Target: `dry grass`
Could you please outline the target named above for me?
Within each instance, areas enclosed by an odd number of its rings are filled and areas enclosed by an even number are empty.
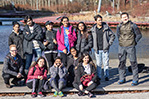
[[[94,16],[97,14],[93,13],[90,13],[86,14],[74,15],[70,15],[69,18],[70,20],[81,21],[94,21]],[[116,22],[121,21],[120,16],[119,14],[112,15],[108,15],[108,16],[105,14],[99,14],[103,16],[103,21],[110,22]],[[135,17],[134,19],[134,17],[130,15],[130,20],[132,20],[134,22],[149,22],[149,17]]]

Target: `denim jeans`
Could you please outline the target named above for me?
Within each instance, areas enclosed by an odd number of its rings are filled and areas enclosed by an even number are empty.
[[[28,70],[32,62],[33,56],[34,54],[35,58],[35,61],[37,61],[37,60],[42,54],[41,49],[39,48],[35,49],[33,49],[33,54],[31,54],[25,53],[26,60],[25,69]]]
[[[25,65],[25,70],[29,70],[29,68],[32,62],[33,54],[31,54],[25,53],[26,60]]]
[[[33,55],[35,56],[35,60],[36,62],[41,55],[42,57],[42,52],[40,48],[36,48],[38,49],[33,49]]]
[[[104,52],[103,50],[98,50],[98,52],[95,52],[96,63],[97,67],[97,73],[99,78],[101,78],[102,70],[102,63],[104,66],[104,77],[109,77],[109,51]]]

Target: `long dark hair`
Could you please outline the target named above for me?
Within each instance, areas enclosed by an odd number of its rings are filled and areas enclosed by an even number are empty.
[[[78,53],[79,54],[76,48],[75,47],[71,47],[70,50],[71,53],[71,49],[75,49],[76,53],[76,57],[78,57]]]
[[[45,58],[42,56],[40,57],[39,57],[37,61],[32,64],[29,69],[30,69],[36,65],[37,65],[39,60],[42,59],[43,59],[45,64],[44,65],[43,67],[48,71],[47,63]]]
[[[77,24],[77,28],[76,29],[78,34],[79,30],[81,32],[79,28],[79,24],[83,24],[84,28],[82,38],[88,39],[89,34],[90,35],[87,30],[87,27],[84,22],[80,22]]]
[[[89,56],[89,60],[88,64],[90,64],[94,66],[96,69],[96,67],[93,61],[88,52],[84,52],[83,54],[82,52],[81,58],[79,60],[78,66],[83,63],[83,59],[85,56]]]
[[[68,22],[69,20],[69,18],[65,16],[64,15],[61,19],[60,24],[61,27],[63,25],[62,21],[65,19],[67,19]],[[68,27],[70,24],[71,23],[68,23]]]

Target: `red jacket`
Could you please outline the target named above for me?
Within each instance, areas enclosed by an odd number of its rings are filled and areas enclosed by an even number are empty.
[[[59,27],[61,28],[61,34],[59,30],[57,30],[57,34],[56,37],[58,45],[58,50],[61,50],[62,51],[66,48],[64,44],[65,44],[64,41],[64,30],[63,26]],[[72,26],[69,26],[69,29],[70,33],[68,35],[69,42],[69,46],[70,48],[74,46],[74,43],[77,39],[75,31],[73,29],[73,34],[71,30],[72,28]]]
[[[28,73],[27,80],[26,81],[30,79],[38,79],[38,76],[43,76],[43,79],[46,79],[47,78],[47,70],[44,67],[39,67],[38,64],[34,66],[36,67],[36,70],[34,71],[34,67],[31,68]],[[34,74],[33,71],[34,71]],[[45,69],[45,70],[44,69]],[[44,72],[43,72],[44,71]]]

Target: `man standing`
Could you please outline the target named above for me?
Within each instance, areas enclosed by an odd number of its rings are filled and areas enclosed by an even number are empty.
[[[142,36],[140,31],[136,24],[135,24],[129,20],[129,16],[128,13],[124,12],[121,14],[121,18],[122,22],[117,26],[117,34],[119,42],[119,50],[118,54],[119,60],[120,61],[119,64],[118,68],[119,72],[119,79],[120,79],[118,83],[118,84],[122,84],[126,82],[125,78],[126,72],[126,59],[127,55],[128,55],[131,65],[133,76],[132,86],[134,86],[138,84],[138,69],[136,55],[136,51],[135,47],[137,43],[141,38]]]
[[[32,17],[30,16],[26,16],[24,20],[25,24],[26,22],[26,27],[25,25],[23,32],[24,37],[23,46],[26,59],[25,69],[28,70],[30,66],[32,61],[33,55],[35,56],[35,62],[42,54],[42,49],[44,49],[45,48],[42,42],[43,42],[43,37],[44,37],[42,33],[42,29],[41,26],[40,26],[33,22]]]
[[[7,88],[11,88],[11,86],[9,82],[10,78],[15,78],[10,82],[17,86],[18,85],[19,85],[18,81],[20,81],[24,76],[24,84],[26,80],[26,76],[24,72],[24,68],[22,59],[18,53],[17,55],[17,50],[16,45],[13,44],[9,46],[10,51],[5,58],[4,65],[2,72],[2,76],[4,80],[4,84],[5,83]]]
[[[104,73],[105,81],[108,81],[109,79],[109,49],[113,42],[115,38],[115,35],[114,34],[109,27],[105,22],[102,22],[102,16],[98,15],[97,14],[94,18],[96,23],[91,29],[93,38],[93,48],[95,52],[95,55],[97,67],[97,72],[99,79],[101,79],[102,67],[102,62],[104,66]]]

